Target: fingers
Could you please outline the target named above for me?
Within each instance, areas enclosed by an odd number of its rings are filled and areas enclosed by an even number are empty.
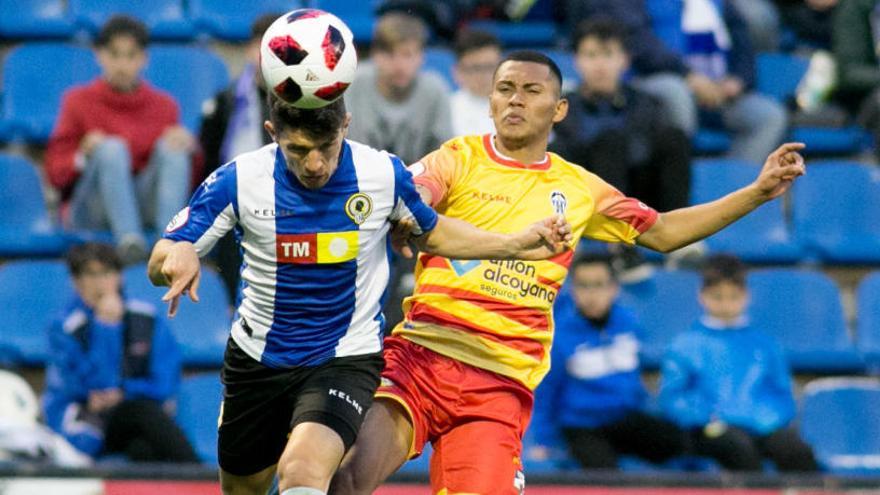
[[[181,296],[177,295],[172,297],[170,301],[168,312],[168,317],[173,318],[177,314],[178,306],[179,308],[180,297]]]
[[[188,291],[190,298],[193,302],[199,302],[199,298],[197,294],[197,290],[199,286],[200,282],[200,272],[197,272],[194,277],[192,282],[189,287]]]

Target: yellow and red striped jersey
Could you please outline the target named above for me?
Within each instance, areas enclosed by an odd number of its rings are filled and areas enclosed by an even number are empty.
[[[415,293],[404,301],[405,318],[393,333],[448,357],[513,378],[533,390],[548,371],[553,327],[551,307],[566,276],[574,252],[570,249],[552,259],[540,261],[458,260],[422,253],[417,261]],[[526,165],[503,156],[495,149],[493,136],[455,137],[411,167],[416,183],[431,190],[435,207],[441,214],[464,220],[482,229],[504,233],[516,232],[555,213],[563,213],[572,227],[575,239],[586,237],[604,241],[633,243],[638,235],[651,227],[657,218],[657,212],[637,200],[627,197],[592,173],[551,153],[538,163]]]

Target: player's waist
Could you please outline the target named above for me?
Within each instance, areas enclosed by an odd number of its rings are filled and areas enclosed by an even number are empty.
[[[472,328],[444,325],[440,323],[413,321],[408,318],[393,330],[393,334],[399,336],[439,354],[455,359],[472,366],[483,369],[514,379],[530,390],[534,390],[549,369],[549,341],[545,343],[535,339],[514,337],[488,333]]]

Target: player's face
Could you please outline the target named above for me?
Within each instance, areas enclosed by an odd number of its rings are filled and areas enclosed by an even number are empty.
[[[116,35],[106,45],[98,49],[98,60],[104,79],[114,88],[119,91],[130,91],[136,87],[140,80],[140,74],[146,62],[146,54],[133,37],[126,35]]]
[[[591,92],[603,94],[612,94],[617,91],[620,81],[629,64],[628,56],[620,42],[616,40],[610,40],[604,41],[594,37],[587,37],[581,41],[578,47],[576,57],[576,66],[584,84]]]
[[[716,318],[725,322],[731,322],[743,315],[748,302],[748,295],[746,290],[742,287],[731,282],[723,281],[701,290],[699,299],[701,304],[709,316]]]
[[[319,189],[327,183],[337,168],[348,123],[347,119],[345,126],[332,138],[318,139],[298,129],[286,129],[276,133],[268,121],[267,128],[281,149],[287,164],[288,169],[293,173],[303,186],[310,189]]]
[[[576,267],[573,275],[572,284],[575,303],[582,314],[589,318],[602,318],[607,314],[618,294],[619,286],[612,276],[608,266],[602,263],[587,263]]]
[[[103,296],[110,293],[119,293],[121,285],[121,276],[119,272],[108,266],[98,261],[93,260],[88,262],[80,274],[74,280],[74,286],[76,291],[88,306],[94,307]]]
[[[500,66],[495,74],[490,100],[491,114],[498,134],[503,140],[528,142],[538,139],[547,139],[554,123],[561,121],[567,113],[567,101],[560,98],[560,87],[551,73],[550,68],[542,64],[532,62],[506,61]]]
[[[397,44],[389,50],[375,50],[371,56],[376,67],[378,78],[385,84],[398,91],[408,89],[415,79],[423,63],[423,48],[421,43],[415,40],[409,40]]]
[[[501,58],[501,52],[498,47],[487,46],[463,54],[454,67],[454,76],[457,83],[473,95],[484,97],[488,97],[492,90],[492,75]]]

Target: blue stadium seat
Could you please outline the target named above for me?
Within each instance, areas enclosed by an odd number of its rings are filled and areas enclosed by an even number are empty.
[[[880,382],[873,379],[859,378],[827,378],[811,382],[805,387],[802,401],[801,424],[801,434],[812,447],[821,466],[835,474],[864,475],[880,475],[880,417],[877,413],[880,408]]]
[[[519,22],[484,20],[477,20],[469,23],[468,27],[487,31],[492,33],[499,38],[505,47],[549,47],[555,44],[556,37],[556,26],[553,22],[545,21],[532,21],[526,20]]]
[[[193,24],[184,12],[184,0],[152,0],[148,2],[142,2],[127,0],[69,0],[70,10],[71,15],[82,28],[92,33],[97,33],[111,16],[118,14],[123,14],[139,19],[147,26],[151,39],[191,39],[195,33]]]
[[[419,457],[410,460],[404,463],[396,473],[407,475],[418,475],[427,476],[429,472],[430,460],[433,450],[431,444],[427,443],[424,448],[422,453]]]
[[[0,204],[8,205],[0,217],[0,257],[21,256],[52,256],[61,254],[67,246],[67,237],[52,221],[48,215],[36,167],[26,159],[12,155],[0,154]]]
[[[731,140],[730,136],[726,131],[718,129],[700,128],[697,131],[692,140],[692,144],[694,152],[699,155],[718,155],[727,151],[731,144]]]
[[[795,371],[812,372],[850,372],[863,370],[863,362],[848,334],[838,288],[829,277],[820,272],[778,268],[758,270],[749,274],[748,283],[751,294],[749,313],[751,324],[771,335],[784,347],[790,365]]]
[[[793,215],[795,236],[806,248],[814,250],[823,260],[839,263],[880,263],[880,168],[855,163],[829,162],[811,162],[807,175],[795,183],[793,194]]]
[[[250,38],[251,24],[262,15],[272,13],[282,14],[302,7],[302,3],[297,0],[254,0],[243,2],[236,0],[188,0],[190,16],[200,29],[208,32],[213,36],[233,41],[243,41]]]
[[[621,292],[621,303],[634,311],[643,330],[641,356],[643,366],[656,369],[660,364],[664,352],[676,334],[691,327],[694,322],[702,313],[697,299],[700,283],[699,275],[690,271],[673,271],[657,270],[651,278],[636,284],[623,285]]]
[[[12,361],[19,365],[38,366],[45,364],[49,349],[48,330],[54,320],[63,316],[63,312],[73,297],[74,291],[65,263],[57,260],[13,261],[0,266],[0,321],[5,322],[5,328],[0,333],[0,348],[12,349]]]
[[[217,438],[218,420],[223,393],[223,389],[218,373],[214,372],[189,376],[183,379],[179,391],[176,421],[187,437],[202,462],[213,465],[217,465]]]
[[[67,10],[65,0],[0,0],[0,38],[32,39],[37,38],[64,38],[70,36],[74,30],[74,23]]]
[[[769,52],[759,54],[756,58],[756,90],[771,97],[785,104],[794,97],[798,86],[809,66],[809,59],[787,54]],[[857,152],[865,147],[869,139],[864,130],[857,126],[849,126],[840,128],[830,127],[796,126],[792,129],[789,140],[806,143],[807,147],[804,152],[813,155],[849,154]]]
[[[148,48],[149,60],[143,76],[153,84],[171,94],[179,104],[181,112],[180,117],[181,123],[195,133],[200,127],[202,102],[211,98],[229,84],[229,76],[227,68],[222,59],[209,49],[197,46],[185,45],[153,45]]]
[[[178,313],[175,317],[167,320],[181,348],[184,366],[216,367],[221,365],[230,327],[231,318],[227,292],[217,272],[203,264],[200,285],[198,291],[200,303],[193,303],[188,296],[182,298]],[[139,298],[156,304],[163,312],[168,305],[160,300],[168,288],[152,286],[146,275],[146,267],[143,263],[127,267],[124,271],[124,285],[127,296]]]
[[[2,120],[7,122],[11,139],[20,139],[31,142],[44,142],[48,139],[56,120],[63,92],[73,85],[88,82],[100,73],[93,55],[89,49],[68,44],[45,42],[23,44],[11,50],[3,65],[2,72]]]
[[[435,47],[429,47],[425,49],[424,58],[424,62],[423,69],[436,72],[444,78],[451,88],[458,88],[453,76],[453,67],[455,63],[455,54],[450,50],[445,48]]]
[[[857,307],[857,327],[856,331],[857,341],[857,346],[864,357],[869,368],[873,371],[880,371],[880,271],[874,271],[864,278],[859,284],[856,295]]]
[[[767,203],[737,222],[707,239],[708,247],[713,251],[734,253],[747,262],[760,263],[793,263],[799,261],[803,255],[800,245],[796,243],[786,223],[782,200]],[[728,159],[706,159],[693,162],[692,173],[691,203],[696,204],[712,201],[752,182],[761,170],[759,165],[744,161]]]
[[[376,19],[375,12],[379,0],[360,0],[356,1],[346,0],[314,0],[313,7],[332,13],[344,21],[352,31],[355,41],[359,43],[368,43],[372,40],[373,28]]]

